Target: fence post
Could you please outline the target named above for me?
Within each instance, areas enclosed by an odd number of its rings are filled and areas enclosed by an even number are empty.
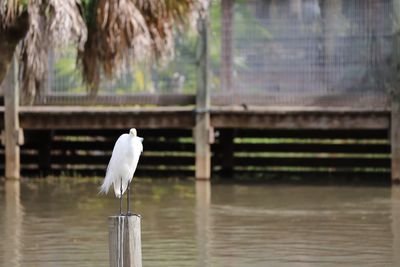
[[[141,237],[141,219],[140,215],[133,215],[129,216],[109,216],[109,257],[110,267],[142,267]]]
[[[196,123],[194,131],[194,136],[196,148],[195,175],[196,179],[202,179],[206,180],[211,178],[211,156],[210,147],[212,131],[210,124],[210,103],[209,80],[209,50],[208,17],[205,11],[204,16],[200,16],[198,23],[199,38],[198,55],[198,69],[196,101]]]
[[[19,119],[18,115],[19,111],[19,91],[17,79],[18,78],[17,73],[18,69],[16,60],[14,57],[13,63],[9,70],[3,85],[4,93],[4,104],[5,108],[4,113],[4,130],[2,133],[2,142],[5,147],[5,178],[10,179],[20,179],[20,150],[19,145],[23,144],[23,138],[22,131],[19,126]]]
[[[391,128],[390,126],[391,134],[390,133],[391,141],[391,173],[392,183],[400,183],[400,83],[399,73],[400,67],[400,4],[397,0],[393,2],[394,18],[394,27],[393,31],[394,33],[393,40],[394,38],[393,54],[394,64],[393,68],[394,74],[393,84],[391,90],[391,96],[392,101],[391,106]]]

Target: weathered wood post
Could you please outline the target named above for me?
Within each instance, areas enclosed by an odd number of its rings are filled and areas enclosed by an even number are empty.
[[[209,261],[210,255],[211,250],[210,245],[212,237],[212,224],[210,212],[211,200],[211,185],[210,181],[204,180],[198,180],[195,185],[196,203],[196,236],[198,257],[196,266],[200,267],[207,266]]]
[[[393,81],[394,83],[391,87],[392,100],[391,107],[391,171],[392,183],[400,183],[400,76],[400,10],[400,5],[399,1],[393,1],[394,18],[393,41],[393,54],[394,64],[393,69],[394,73],[394,77]]]
[[[5,193],[4,204],[2,211],[4,220],[2,226],[3,235],[2,240],[3,244],[7,244],[6,245],[3,256],[3,260],[0,260],[0,266],[13,266],[18,267],[22,266],[22,261],[23,256],[22,251],[24,242],[22,233],[24,218],[24,213],[23,208],[21,204],[20,191],[20,181],[8,179],[4,184],[4,189]]]
[[[391,196],[391,202],[392,206],[391,211],[392,222],[391,224],[393,239],[393,253],[394,259],[393,259],[395,263],[399,263],[400,261],[400,226],[399,228],[400,222],[400,187],[394,186],[396,187],[392,187]]]
[[[220,142],[221,168],[221,172],[222,176],[227,178],[231,178],[233,174],[234,160],[234,140],[235,130],[233,129],[223,129],[221,130],[220,131]]]
[[[210,103],[209,80],[209,48],[208,19],[207,12],[204,12],[200,17],[198,21],[199,40],[198,53],[198,69],[196,103],[196,123],[194,131],[194,136],[196,148],[195,175],[196,179],[210,179],[211,175],[211,159],[210,144],[212,140],[212,130],[210,126]]]
[[[9,70],[6,78],[4,82],[4,100],[5,104],[4,117],[4,125],[5,129],[2,133],[2,143],[5,147],[5,178],[10,179],[20,179],[20,150],[19,146],[23,144],[23,133],[19,126],[19,91],[17,79],[17,62],[15,58],[13,64]]]
[[[142,267],[141,238],[141,215],[135,215],[128,216],[109,216],[109,255],[110,267]]]

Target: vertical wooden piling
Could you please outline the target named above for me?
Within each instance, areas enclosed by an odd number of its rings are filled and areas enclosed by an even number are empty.
[[[221,82],[221,87],[223,92],[232,91],[233,57],[233,21],[234,11],[233,13],[234,5],[234,0],[222,0],[221,3],[221,65],[221,72],[220,76]]]
[[[140,215],[134,215],[130,216],[109,216],[109,257],[110,267],[142,267],[141,238],[141,219]]]
[[[394,100],[392,101],[391,112],[391,172],[392,182],[397,184],[400,183],[400,104],[398,100]],[[393,98],[398,99],[398,96]]]
[[[400,263],[400,227],[399,228],[400,222],[400,187],[394,186],[393,188],[392,186],[391,199],[391,207],[392,205],[391,212],[391,224],[393,240],[393,249],[394,263]]]
[[[224,129],[220,130],[220,142],[219,140],[220,145],[221,165],[221,175],[224,177],[231,178],[233,174],[234,160],[234,129]]]
[[[198,70],[196,102],[196,123],[194,131],[194,135],[196,150],[195,175],[196,179],[210,179],[211,175],[211,158],[210,145],[211,141],[210,112],[209,113],[210,105],[209,78],[209,48],[208,19],[207,15],[204,15],[199,18],[198,25],[199,36],[198,57]]]
[[[197,260],[197,266],[199,267],[208,266],[211,251],[212,231],[212,224],[210,211],[211,201],[211,186],[210,181],[202,180],[198,180],[195,185],[196,199],[196,230],[197,252],[198,259]]]
[[[19,267],[23,265],[22,262],[23,257],[22,250],[24,246],[24,241],[22,233],[24,218],[24,213],[23,208],[21,203],[20,192],[20,181],[9,179],[5,181],[4,186],[5,196],[3,209],[2,207],[3,222],[1,231],[3,231],[2,242],[7,245],[4,248],[3,260],[0,259],[0,266],[8,266]]]
[[[16,77],[17,69],[17,63],[15,59],[13,65],[9,70],[4,86],[4,100],[5,104],[4,119],[4,126],[5,128],[2,134],[2,142],[5,147],[5,177],[8,179],[20,179],[20,150],[19,146],[23,141],[22,131],[19,126],[19,119],[18,115],[19,111],[19,90],[17,81]]]
[[[392,183],[400,183],[400,5],[399,1],[393,1],[394,19],[394,26],[393,33],[394,31],[393,46],[393,58],[394,64],[393,68],[394,76],[393,83],[394,83],[391,87],[391,98],[392,100],[391,107],[391,171]]]

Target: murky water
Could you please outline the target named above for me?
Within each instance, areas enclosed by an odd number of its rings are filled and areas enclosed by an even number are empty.
[[[135,184],[134,205],[136,211],[142,214],[142,235],[143,267],[173,266],[322,266],[400,266],[400,188],[368,187],[291,186],[215,184],[188,182],[170,182],[143,180]],[[108,243],[107,216],[117,213],[118,204],[112,196],[97,196],[97,189],[100,181],[77,179],[26,181],[20,185],[13,183],[0,184],[0,266],[41,266],[108,266]]]

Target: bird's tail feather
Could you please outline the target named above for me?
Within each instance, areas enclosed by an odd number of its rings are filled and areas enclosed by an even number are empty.
[[[102,194],[107,194],[113,182],[112,176],[113,177],[112,173],[109,171],[107,171],[105,178],[102,185],[101,186],[99,193]]]

